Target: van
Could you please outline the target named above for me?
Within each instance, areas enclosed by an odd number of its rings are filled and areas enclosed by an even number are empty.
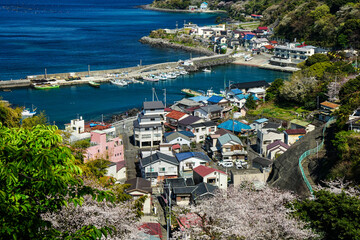
[[[218,165],[226,168],[231,167],[235,166],[234,165],[233,162],[219,162],[219,164]]]

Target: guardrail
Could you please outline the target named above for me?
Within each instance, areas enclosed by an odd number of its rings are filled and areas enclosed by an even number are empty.
[[[327,122],[323,128],[322,135],[323,138],[322,139],[321,143],[315,148],[309,150],[305,152],[300,156],[299,161],[299,167],[303,178],[305,183],[309,190],[311,195],[313,196],[313,189],[310,183],[305,174],[302,166],[302,162],[305,158],[318,152],[323,147],[325,138],[325,133],[326,129],[329,125],[335,121],[335,117],[331,117]]]

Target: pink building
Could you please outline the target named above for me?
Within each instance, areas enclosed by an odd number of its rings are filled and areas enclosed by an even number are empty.
[[[86,163],[87,161],[102,158],[109,161],[113,162],[117,162],[124,161],[124,149],[122,139],[118,137],[107,136],[106,132],[97,130],[91,132],[91,145],[88,149],[87,147],[84,160]]]

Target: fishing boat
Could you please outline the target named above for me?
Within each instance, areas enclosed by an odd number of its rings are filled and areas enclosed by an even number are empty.
[[[35,109],[33,104],[32,106],[32,110],[28,109],[30,108],[25,108],[25,106],[21,114],[23,119],[26,118],[31,117],[36,114],[36,107]]]
[[[180,91],[186,94],[186,95],[190,97],[201,96],[203,95],[201,92],[192,90],[190,89],[183,89]]]
[[[159,78],[157,78],[153,75],[149,75],[142,78],[145,79],[143,80],[154,82],[158,82],[159,80]]]
[[[209,69],[205,68],[204,70],[203,68],[203,72],[207,72],[210,73],[211,71],[211,69]]]
[[[100,88],[100,84],[96,82],[92,81],[87,82],[89,83],[89,85],[95,88]]]
[[[120,86],[125,86],[129,84],[126,82],[126,81],[118,79],[111,79],[110,82],[115,85]]]
[[[188,74],[188,72],[184,70],[182,71],[180,71],[181,76],[182,75],[184,75]]]
[[[175,73],[171,72],[166,75],[167,77],[167,78],[171,79],[175,79],[177,77]]]
[[[55,83],[46,82],[44,83],[37,83],[33,84],[33,86],[34,88],[39,90],[52,89],[59,88],[59,85]]]

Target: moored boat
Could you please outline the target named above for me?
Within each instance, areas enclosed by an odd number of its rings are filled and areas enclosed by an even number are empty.
[[[211,71],[211,69],[209,69],[205,68],[204,70],[203,68],[203,72],[207,72],[210,73]]]
[[[113,79],[109,81],[111,82],[111,83],[118,86],[125,86],[129,84],[124,80],[117,79]]]
[[[100,88],[100,84],[96,82],[92,81],[89,81],[89,85],[96,88]]]
[[[197,96],[201,96],[204,95],[200,92],[189,89],[183,89],[180,91],[184,93],[188,96],[193,97]]]
[[[52,89],[59,88],[59,85],[58,84],[50,83],[36,83],[38,84],[33,84],[33,86],[34,88],[39,90]]]

